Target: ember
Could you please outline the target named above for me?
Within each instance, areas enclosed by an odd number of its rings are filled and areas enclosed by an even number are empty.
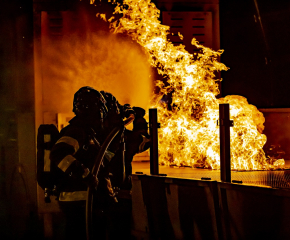
[[[191,44],[200,49],[200,53],[193,55],[187,52],[183,45],[175,46],[168,40],[169,26],[162,25],[159,20],[160,12],[150,0],[124,0],[122,4],[116,3],[115,14],[122,14],[121,18],[115,21],[111,17],[111,27],[114,33],[125,33],[142,46],[148,55],[149,60],[152,66],[157,68],[159,74],[166,77],[166,81],[157,81],[157,86],[161,89],[152,101],[152,107],[158,107],[158,118],[162,127],[159,131],[159,142],[160,160],[162,164],[169,165],[200,167],[215,169],[219,169],[220,164],[219,147],[219,130],[217,126],[219,103],[229,103],[231,118],[234,122],[234,126],[231,130],[231,149],[232,169],[243,170],[254,170],[282,168],[285,164],[284,160],[268,161],[262,147],[266,142],[266,137],[263,133],[264,115],[254,106],[248,103],[245,97],[239,96],[227,96],[220,99],[215,98],[219,93],[218,83],[222,79],[216,79],[215,72],[229,69],[217,59],[222,54],[222,50],[216,51],[201,45],[194,38]],[[171,96],[171,103],[164,101],[164,96]]]

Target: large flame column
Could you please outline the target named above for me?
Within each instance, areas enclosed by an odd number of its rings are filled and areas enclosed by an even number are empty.
[[[229,104],[220,104],[219,107],[219,122],[220,142],[220,167],[221,181],[226,182],[231,182],[231,165],[230,146],[230,129],[233,125],[233,121],[231,120],[230,119]]]

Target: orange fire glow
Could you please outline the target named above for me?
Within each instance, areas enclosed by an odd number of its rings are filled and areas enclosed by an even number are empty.
[[[72,113],[72,101],[73,95],[81,86],[91,86],[98,90],[104,90],[112,93],[123,104],[128,103],[134,106],[139,106],[144,108],[148,108],[148,103],[151,96],[152,88],[152,80],[150,76],[152,71],[145,55],[141,47],[136,43],[132,42],[130,38],[115,35],[111,33],[100,30],[95,32],[90,32],[84,36],[70,33],[57,41],[55,39],[51,40],[45,35],[42,39],[42,56],[41,60],[42,64],[41,68],[43,73],[42,80],[43,90],[43,111],[55,113]]]
[[[217,60],[223,50],[216,51],[201,45],[194,38],[191,43],[201,51],[196,55],[189,54],[183,45],[175,46],[168,40],[169,26],[162,25],[159,20],[160,12],[150,0],[124,0],[122,4],[116,3],[115,14],[122,14],[121,18],[115,21],[110,19],[112,29],[114,33],[125,33],[142,46],[147,54],[151,65],[157,68],[159,74],[165,77],[167,81],[157,81],[157,85],[160,89],[159,94],[155,95],[152,106],[158,108],[158,120],[161,124],[159,131],[159,151],[161,164],[183,166],[202,167],[214,169],[219,169],[220,165],[219,146],[219,128],[217,124],[219,103],[230,103],[230,115],[235,124],[231,129],[231,153],[232,169],[243,170],[250,170],[283,168],[285,163],[282,159],[269,163],[262,148],[266,142],[266,137],[262,132],[264,128],[263,124],[265,120],[262,113],[254,106],[248,103],[245,97],[239,96],[227,96],[221,99],[216,99],[219,92],[218,83],[222,79],[216,79],[216,72],[229,69]],[[166,95],[172,95],[172,102],[169,107],[162,99]]]

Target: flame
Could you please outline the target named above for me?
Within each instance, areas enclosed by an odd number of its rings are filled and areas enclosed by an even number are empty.
[[[170,165],[200,167],[215,169],[219,169],[220,165],[219,146],[219,129],[217,125],[219,103],[230,103],[230,115],[235,124],[231,129],[231,153],[232,169],[243,170],[251,170],[277,168],[283,167],[285,163],[283,159],[270,164],[267,160],[263,147],[266,141],[266,137],[262,132],[264,128],[263,124],[265,120],[262,113],[254,106],[248,103],[245,97],[239,96],[227,96],[221,99],[216,99],[219,92],[218,82],[222,79],[216,79],[216,72],[229,69],[217,60],[223,51],[215,51],[199,44],[195,39],[191,40],[193,45],[200,49],[200,53],[193,55],[187,52],[183,45],[175,46],[168,40],[169,31],[170,27],[161,24],[159,20],[160,12],[150,0],[124,0],[122,4],[116,2],[115,14],[121,14],[122,18],[111,22],[111,27],[114,33],[126,34],[142,46],[147,54],[150,64],[157,69],[158,73],[164,77],[164,81],[158,80],[156,85],[161,90],[154,97],[152,107],[158,107],[158,118],[161,125],[159,132],[159,158],[162,164]],[[166,96],[171,96],[172,102],[169,104],[164,100]]]

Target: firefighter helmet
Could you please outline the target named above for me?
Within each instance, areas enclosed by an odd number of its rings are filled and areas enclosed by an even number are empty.
[[[121,105],[118,101],[111,93],[103,91],[101,91],[101,93],[104,97],[106,101],[106,105],[108,109],[108,114],[112,116],[110,117],[117,116],[122,118],[128,118],[130,114],[134,114],[135,115],[133,108],[131,108],[130,104],[127,104]]]
[[[122,114],[120,112],[120,108],[121,106],[117,100],[111,93],[103,91],[99,92],[103,95],[106,101],[106,104],[108,111],[109,114],[118,116],[118,115]]]
[[[74,94],[73,107],[73,112],[78,116],[87,118],[91,118],[91,117],[101,120],[107,116],[108,110],[106,106],[106,101],[102,94],[98,91],[91,87],[86,86],[81,88]]]

